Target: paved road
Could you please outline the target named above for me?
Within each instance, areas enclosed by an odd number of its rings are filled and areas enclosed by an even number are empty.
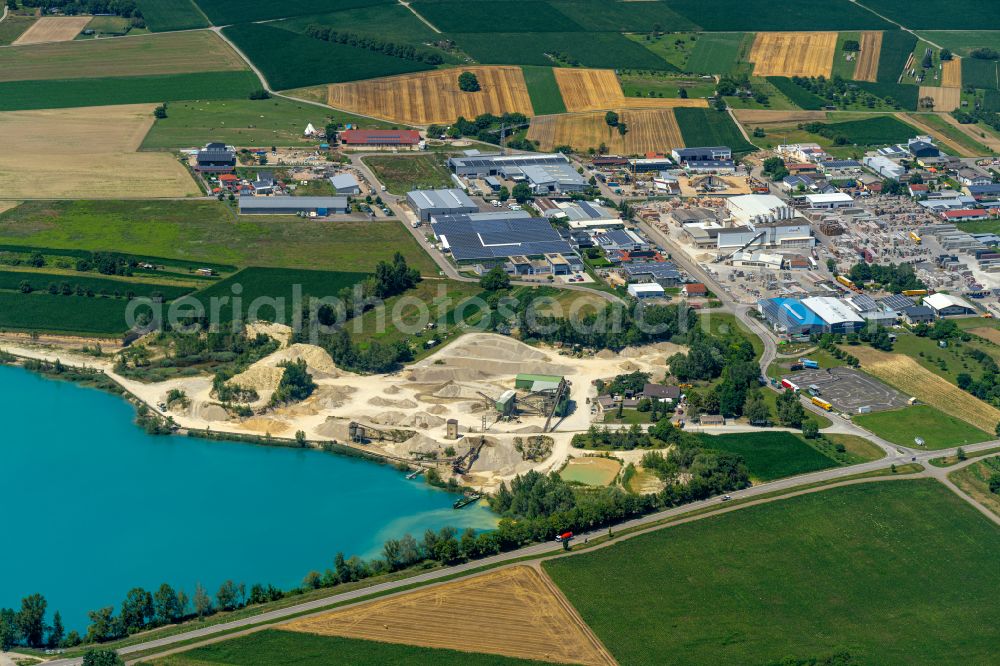
[[[205,627],[121,648],[118,652],[124,656],[159,648],[168,648],[173,645],[266,622],[276,622],[293,615],[318,610],[336,603],[347,602],[379,592],[389,592],[418,583],[428,583],[488,565],[507,563],[526,556],[558,553],[562,547],[554,541],[536,544],[488,558],[441,569],[411,577],[338,594],[230,622]],[[862,473],[885,469],[891,464],[901,465],[914,461],[924,464],[927,470],[923,475],[939,479],[964,499],[975,506],[998,525],[1000,519],[976,503],[946,479],[946,474],[958,469],[961,465],[940,469],[927,465],[928,459],[955,454],[956,448],[947,450],[919,452],[914,454],[897,452],[880,460],[846,467],[836,468],[779,480],[730,493],[733,499],[749,499],[814,483],[829,482]],[[656,522],[701,508],[722,506],[720,498],[716,497],[651,514],[614,526],[615,531],[646,526]],[[969,453],[1000,446],[1000,440],[962,447]],[[82,663],[81,657],[47,662],[55,666],[77,666]],[[607,534],[607,528],[577,535],[577,540],[600,537]],[[971,459],[962,464],[970,464],[975,461]]]

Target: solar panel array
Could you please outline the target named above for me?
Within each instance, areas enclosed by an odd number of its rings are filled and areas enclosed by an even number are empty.
[[[513,215],[458,215],[433,217],[432,227],[436,236],[444,241],[451,250],[456,261],[467,261],[497,259],[518,255],[542,255],[547,253],[572,254],[572,248],[546,220],[523,214]]]

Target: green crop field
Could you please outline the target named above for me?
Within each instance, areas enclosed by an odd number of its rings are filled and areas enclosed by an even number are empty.
[[[746,41],[752,42],[753,35],[742,33],[725,33],[723,34],[704,34],[699,36],[687,62],[686,71],[701,74],[728,74],[734,71],[737,66]]]
[[[404,645],[269,629],[154,660],[154,666],[205,666],[210,664],[252,666],[270,666],[274,664],[288,664],[292,654],[295,666],[326,666],[333,663],[349,666],[382,666],[386,664],[432,664],[439,666],[537,666],[543,663],[499,656]]]
[[[764,482],[838,466],[837,462],[813,448],[796,435],[786,432],[753,432],[717,436],[698,434],[705,447],[716,451],[739,454],[746,462],[751,479],[756,482]]]
[[[393,0],[295,0],[291,2],[276,2],[269,0],[196,0],[198,5],[215,25],[222,26],[239,23],[245,23],[308,15],[380,4],[390,4]]]
[[[288,89],[320,84],[364,79],[433,69],[429,64],[393,57],[369,50],[312,38],[291,31],[260,24],[242,24],[225,28],[224,32],[261,70],[271,86],[276,89]]]
[[[882,29],[892,27],[874,14],[847,0],[832,0],[828,2],[776,3],[769,0],[717,0],[708,7],[702,0],[671,0],[669,4],[674,11],[696,23],[704,30],[712,32],[751,31],[801,31]]]
[[[1000,91],[996,90],[986,90],[983,99],[983,108],[986,110],[996,112],[1000,112]]]
[[[27,271],[0,271],[0,290],[19,291],[22,280],[28,282],[34,291],[46,291],[50,284],[61,285],[65,284],[75,291],[77,287],[92,291],[97,295],[113,295],[117,293],[124,296],[130,293],[139,297],[159,294],[165,301],[173,300],[193,291],[193,288],[136,281],[97,277],[92,273],[65,274]]]
[[[566,108],[551,67],[521,66],[535,115],[566,113]]]
[[[115,251],[142,256],[170,257],[183,260],[231,263],[240,266],[260,266],[372,271],[379,260],[390,260],[396,251],[402,252],[410,264],[426,274],[437,275],[437,266],[398,220],[320,222],[291,216],[244,216],[237,219],[225,204],[213,201],[59,201],[55,202],[28,202],[0,215],[0,244],[96,251]]]
[[[917,110],[919,94],[919,87],[915,85],[910,85],[885,82],[868,82],[856,81],[851,83],[863,90],[884,100],[894,100],[904,110]]]
[[[936,663],[991,664],[1000,638],[1000,614],[995,599],[997,571],[1000,566],[1000,529],[936,481],[928,479],[870,483],[826,490],[755,506],[638,536],[607,548],[544,562],[543,566],[618,661],[631,666],[669,662],[676,665],[731,664],[873,664],[905,666]],[[845,651],[851,656],[832,660],[831,656]]]
[[[974,30],[991,29],[1000,29],[1000,14],[993,3],[980,0],[953,0],[947,4],[947,11],[942,11],[942,5],[934,0],[864,0],[863,4],[882,15],[910,29]]]
[[[689,98],[706,98],[714,96],[716,85],[714,79],[709,79],[693,76],[681,76],[670,73],[656,72],[634,72],[627,70],[620,73],[620,80],[623,92],[626,97],[653,97],[676,98],[680,97],[680,90],[684,90]]]
[[[589,32],[624,32],[649,33],[658,25],[660,31],[674,32],[697,30],[696,23],[680,15],[663,2],[635,2],[627,0],[549,0],[552,6]]]
[[[192,0],[138,0],[137,4],[149,29],[154,32],[203,28],[209,25],[208,21]]]
[[[793,103],[799,107],[806,110],[822,110],[829,102],[794,82],[791,78],[785,77],[766,77],[768,82],[783,94]]]
[[[36,18],[32,16],[10,15],[0,23],[0,45],[6,45],[11,43],[19,37],[35,22]]]
[[[836,137],[843,137],[850,144],[855,144],[863,146],[878,146],[890,144],[903,143],[920,132],[916,129],[892,116],[877,116],[875,117],[836,123],[825,123],[826,128]]]
[[[918,40],[916,36],[911,33],[900,30],[884,30],[883,39],[879,57],[877,76],[877,82],[896,83],[903,72],[907,59],[914,49]]]
[[[976,443],[989,440],[992,436],[951,415],[942,412],[928,405],[916,405],[896,410],[857,415],[852,419],[860,426],[889,441],[902,446],[915,447],[915,438],[919,437],[923,439],[928,450],[935,450]]]
[[[1000,50],[1000,30],[957,30],[953,31],[923,30],[917,33],[925,40],[949,49],[961,56],[968,56],[972,49],[984,47]]]
[[[979,88],[996,90],[1000,88],[1000,61],[994,60],[985,60],[974,58],[962,58],[962,73],[963,85]]]
[[[303,130],[309,122],[321,129],[327,122],[350,123],[368,127],[390,127],[388,123],[358,117],[348,113],[275,97],[267,100],[238,99],[183,101],[170,104],[167,118],[157,120],[142,144],[142,150],[186,148],[201,146],[210,141],[219,141],[238,146],[315,146],[318,141],[304,137]]]
[[[77,107],[81,106],[147,103],[193,99],[207,100],[212,99],[245,98],[253,91],[261,87],[260,82],[251,71],[221,71],[168,75],[56,80],[0,82],[0,111]]]
[[[440,157],[435,155],[419,154],[410,156],[404,155],[382,155],[363,158],[364,163],[371,168],[375,175],[391,194],[401,195],[414,189],[428,189],[452,186],[451,174]]]
[[[0,291],[0,330],[11,330],[104,336],[116,336],[128,330],[125,313],[129,303],[125,298],[50,295],[46,292],[23,294],[15,292]]]
[[[484,32],[489,33],[495,31],[499,25],[514,25],[526,32],[585,32],[584,28],[544,0],[505,0],[501,3],[479,2],[465,2],[458,0],[445,0],[423,1],[419,0],[410,4],[416,11],[439,29],[446,33],[462,32],[467,33]]]
[[[675,108],[674,112],[686,146],[729,146],[735,154],[741,154],[753,151],[757,149],[745,139],[729,114],[712,109],[696,108]]]
[[[550,32],[546,33],[513,32],[509,33],[456,33],[448,35],[466,52],[482,64],[510,64],[552,66],[553,61],[546,53],[557,53],[561,59],[571,59],[580,65],[599,68],[623,68],[657,70],[671,70],[675,68],[641,45],[619,33]]]
[[[271,268],[248,268],[197,293],[185,301],[193,299],[199,302],[206,313],[213,312],[213,299],[219,299],[220,323],[232,321],[234,317],[232,300],[235,294],[242,298],[242,306],[239,319],[243,321],[262,319],[290,325],[295,311],[301,312],[301,306],[308,303],[307,298],[337,298],[342,290],[365,279],[367,273]]]

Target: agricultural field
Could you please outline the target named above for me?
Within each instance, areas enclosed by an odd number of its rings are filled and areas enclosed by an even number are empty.
[[[603,143],[612,152],[625,155],[643,155],[648,152],[668,152],[674,148],[685,147],[672,109],[657,110],[618,110],[620,121],[627,125],[629,131],[623,138],[616,129],[607,125],[604,112],[596,112],[547,116],[537,116],[532,119],[527,138],[538,142],[541,150],[552,150],[559,146],[568,145],[584,153],[590,148],[597,148]]]
[[[236,218],[226,204],[215,201],[56,201],[52,202],[27,202],[0,215],[0,244],[93,251],[115,251],[139,256],[164,257],[195,262],[223,262],[240,266],[290,267],[308,269],[329,269],[333,267],[362,272],[373,271],[380,260],[390,260],[396,251],[402,252],[410,265],[427,275],[438,275],[437,267],[400,222],[393,220],[318,222],[290,216],[247,216]]]
[[[891,29],[892,25],[855,3],[845,0],[832,0],[823,4],[811,3],[789,4],[774,3],[767,0],[718,0],[709,8],[700,0],[672,0],[669,5],[674,11],[696,23],[704,30],[709,32],[762,31],[819,31]]]
[[[937,87],[919,86],[919,96],[921,100],[928,98],[933,100],[933,110],[939,112],[950,112],[959,108],[961,104],[962,91],[960,87]]]
[[[552,6],[581,26],[586,32],[630,32],[639,33],[648,32],[655,26],[659,25],[661,30],[672,32],[681,32],[698,29],[697,20],[691,20],[680,15],[663,2],[634,2],[629,0],[548,0]]]
[[[672,70],[672,66],[639,43],[619,33],[611,32],[580,33],[576,32],[553,32],[541,33],[519,32],[499,33],[457,33],[449,35],[461,49],[481,64],[507,64],[553,66],[553,60],[547,53],[558,53],[558,62],[589,67],[618,69]]]
[[[447,33],[491,33],[504,23],[504,17],[512,19],[521,31],[534,33],[559,32],[586,32],[587,30],[548,2],[531,0],[506,0],[500,6],[482,2],[463,2],[459,0],[417,0],[410,6],[441,31]],[[538,39],[544,39],[544,34],[539,34]]]
[[[87,336],[114,337],[124,333],[128,328],[125,315],[129,302],[125,298],[52,295],[47,292],[24,294],[18,292],[0,291],[0,328],[15,331],[48,332]]]
[[[12,43],[17,40],[20,36],[32,26],[37,19],[33,16],[28,16],[17,14],[8,14],[7,18],[0,22],[0,45],[7,45]]]
[[[559,68],[554,71],[567,111],[574,112],[605,110],[620,108],[638,108],[661,109],[684,107],[707,107],[707,101],[703,99],[638,98],[625,96],[615,71],[598,69],[577,69]]]
[[[748,59],[754,64],[754,74],[761,77],[776,76],[792,77],[797,76],[812,77],[821,76],[829,78],[832,72],[838,37],[837,32],[758,32]]]
[[[604,487],[610,485],[618,475],[621,470],[621,463],[615,459],[592,456],[585,456],[577,458],[571,458],[564,468],[559,473],[563,481],[579,483],[590,486]]]
[[[700,39],[710,35],[698,33],[683,33],[675,34],[671,33],[655,35],[649,33],[641,34],[625,34],[630,41],[640,45],[658,57],[662,62],[657,69],[667,72],[689,72],[688,63]]]
[[[952,57],[952,59],[941,63],[942,70],[941,75],[941,87],[953,87],[960,88],[962,85],[962,70],[961,59]]]
[[[998,639],[995,587],[1000,531],[974,509],[934,479],[866,483],[820,491],[751,507],[630,538],[610,547],[544,562],[544,568],[620,663],[634,665],[661,664],[666,654],[673,664],[873,663],[902,666],[918,663],[986,663],[992,660]]]
[[[0,291],[20,292],[22,282],[28,282],[33,292],[47,291],[52,284],[59,286],[67,284],[76,292],[78,287],[85,291],[89,290],[99,296],[113,296],[117,293],[121,296],[125,296],[129,293],[142,298],[158,294],[168,301],[173,300],[193,291],[192,287],[179,286],[172,284],[162,284],[132,279],[120,279],[108,277],[97,277],[90,273],[72,272],[58,273],[29,270],[0,270]]]
[[[689,72],[708,75],[713,74],[730,74],[736,70],[739,62],[745,60],[753,41],[753,34],[729,33],[713,34],[709,33],[699,35],[684,69]]]
[[[860,51],[857,55],[853,77],[856,80],[873,82],[877,81],[884,32],[878,31],[866,31],[860,34]]]
[[[828,132],[835,137],[841,137],[849,144],[855,144],[861,146],[878,146],[899,143],[904,143],[915,135],[914,128],[893,116],[883,115],[864,119],[832,123],[826,123],[824,133]]]
[[[0,82],[0,111],[36,109],[50,109],[87,106],[98,100],[106,104],[160,103],[188,99],[221,99],[246,97],[255,90],[260,89],[260,82],[252,72],[244,71],[212,72],[150,76],[140,76],[76,79],[52,79],[41,81]]]
[[[156,32],[176,30],[187,30],[208,27],[209,23],[206,17],[196,5],[194,0],[136,0],[149,30]]]
[[[784,95],[793,103],[804,110],[811,111],[818,111],[825,108],[828,104],[828,101],[810,91],[795,83],[789,77],[768,77],[766,80]]]
[[[681,76],[671,73],[649,72],[634,72],[630,71],[620,72],[619,76],[623,93],[626,98],[639,97],[653,97],[676,98],[681,96],[679,91],[683,90],[688,98],[706,98],[714,96],[716,85],[714,79],[690,76]]]
[[[532,108],[535,115],[566,113],[566,109],[552,67],[521,66],[523,77],[530,99]]]
[[[261,71],[272,88],[282,90],[328,83],[359,80],[428,70],[433,67],[425,63],[394,57],[370,50],[312,38],[304,35],[263,24],[244,23],[227,27],[223,32]]]
[[[237,23],[247,23],[329,12],[339,10],[384,4],[388,4],[391,0],[298,0],[278,3],[267,0],[194,0],[215,26],[224,26]]]
[[[1000,410],[980,400],[922,366],[908,356],[883,352],[864,346],[850,347],[850,353],[858,358],[864,371],[946,414],[958,415],[964,421],[980,430],[993,433],[1000,418]]]
[[[939,45],[944,48],[950,49],[953,53],[966,58],[973,49],[985,47],[1000,50],[1000,30],[960,30],[948,31],[926,30],[918,33],[922,39]]]
[[[918,41],[916,36],[911,33],[900,30],[887,30],[883,33],[876,78],[877,82],[890,83],[896,83],[902,74],[908,59],[914,50]]]
[[[855,415],[853,421],[877,435],[898,445],[915,448],[915,438],[919,437],[924,440],[926,449],[933,450],[977,443],[991,439],[992,435],[974,427],[960,419],[927,405],[916,405],[898,410]]]
[[[990,480],[996,475],[1000,475],[1000,457],[992,457],[972,464],[962,469],[949,474],[949,479],[979,503],[1000,517],[1000,495],[990,490]]]
[[[6,112],[0,113],[0,134],[5,137],[4,150],[0,155],[0,178],[5,184],[0,196],[15,199],[54,198],[145,198],[198,196],[201,191],[185,168],[172,155],[135,152],[153,123],[152,105],[129,105],[123,106]],[[51,140],[54,136],[60,136],[58,143]]]
[[[43,17],[38,19],[12,43],[16,45],[26,45],[53,42],[72,41],[91,20],[91,16],[68,16],[64,17]]]
[[[721,452],[738,454],[745,460],[751,480],[755,483],[763,483],[781,478],[798,475],[838,466],[838,463],[811,446],[798,436],[787,432],[751,432],[716,436],[703,434],[698,435],[705,448]]]
[[[431,46],[438,34],[406,7],[398,3],[391,3],[331,11],[327,13],[301,16],[273,22],[273,26],[299,33],[305,33],[310,25],[316,24],[330,27],[336,30],[348,30],[353,33],[399,44],[407,44],[440,54],[446,63],[465,64],[464,60],[458,54]]]
[[[269,666],[287,661],[289,655],[294,654],[296,666],[328,666],[332,655],[336,655],[339,663],[354,666],[383,666],[387,664],[407,664],[430,663],[440,666],[542,666],[545,661],[533,661],[461,651],[418,647],[389,643],[275,630],[264,630],[184,652],[153,660],[154,666],[205,666],[213,664],[224,666],[239,664],[246,666]]]
[[[338,297],[342,289],[350,287],[365,279],[367,273],[273,268],[247,268],[223,280],[216,283],[190,297],[202,304],[206,313],[213,313],[213,299],[219,299],[220,323],[226,323],[238,318],[245,322],[258,319],[291,325],[296,310],[309,301],[296,302],[296,290],[302,299]],[[233,313],[232,299],[235,285],[241,287],[242,309],[240,313]]]
[[[201,146],[210,141],[218,141],[237,146],[316,146],[316,140],[304,137],[303,130],[309,122],[320,129],[328,122],[360,124],[365,127],[382,127],[388,124],[317,106],[275,97],[267,100],[238,99],[183,101],[170,104],[167,118],[157,119],[142,143],[141,150],[163,150]]]
[[[335,636],[500,655],[514,658],[543,660],[550,662],[595,665],[614,664],[613,660],[600,643],[571,610],[551,583],[534,569],[523,565],[498,570],[462,580],[420,588],[405,594],[319,615],[302,618],[279,627],[285,630],[327,636]],[[489,618],[489,631],[482,631],[484,618]]]
[[[94,32],[89,35],[81,34],[75,38],[79,40],[93,39],[97,39],[116,36],[148,34],[148,29],[135,27],[130,25],[130,19],[117,16],[94,16],[87,24],[85,30]]]
[[[967,30],[1000,29],[1000,16],[992,5],[978,0],[956,0],[948,5],[948,11],[941,11],[941,6],[933,0],[866,0],[865,4],[874,11],[910,29],[945,30]]]
[[[432,189],[452,186],[451,174],[439,156],[431,154],[419,154],[415,155],[376,155],[363,158],[364,163],[371,169],[378,180],[393,194],[402,195],[414,189]]]
[[[160,75],[203,72],[246,71],[246,64],[220,37],[209,31],[146,35],[133,38],[79,41],[35,45],[0,50],[0,82],[79,79]]]
[[[793,123],[823,122],[829,118],[828,113],[823,111],[793,111],[746,109],[737,109],[733,111],[738,121],[748,127],[755,126],[761,126],[766,128],[771,125],[781,125]]]
[[[747,141],[729,114],[711,109],[677,108],[674,113],[681,131],[684,144],[688,146],[714,146],[721,145],[730,146],[735,154],[753,152],[757,148]]]
[[[971,58],[961,58],[962,77],[965,84],[971,87],[992,90],[1000,89],[1000,61],[994,60],[984,60]]]
[[[446,69],[414,74],[331,85],[328,90],[328,103],[332,106],[352,112],[396,122],[414,125],[447,124],[454,122],[460,116],[470,119],[485,113],[500,115],[506,112],[518,112],[532,116],[532,104],[522,71],[519,67],[476,66],[460,69]],[[464,92],[459,89],[458,78],[462,71],[474,72],[482,89],[476,92]]]

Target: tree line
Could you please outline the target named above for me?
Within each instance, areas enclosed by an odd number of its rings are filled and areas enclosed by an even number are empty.
[[[430,51],[419,49],[409,44],[398,44],[393,42],[381,40],[351,32],[338,31],[330,27],[314,23],[306,27],[305,34],[310,37],[334,43],[345,44],[350,46],[375,52],[395,58],[425,63],[434,66],[442,64],[444,60],[440,54]]]
[[[878,283],[887,291],[897,294],[905,290],[912,290],[927,289],[926,285],[918,279],[912,265],[906,263],[896,264],[870,264],[866,262],[858,262],[851,267],[847,276],[856,283],[861,284],[872,282]]]

